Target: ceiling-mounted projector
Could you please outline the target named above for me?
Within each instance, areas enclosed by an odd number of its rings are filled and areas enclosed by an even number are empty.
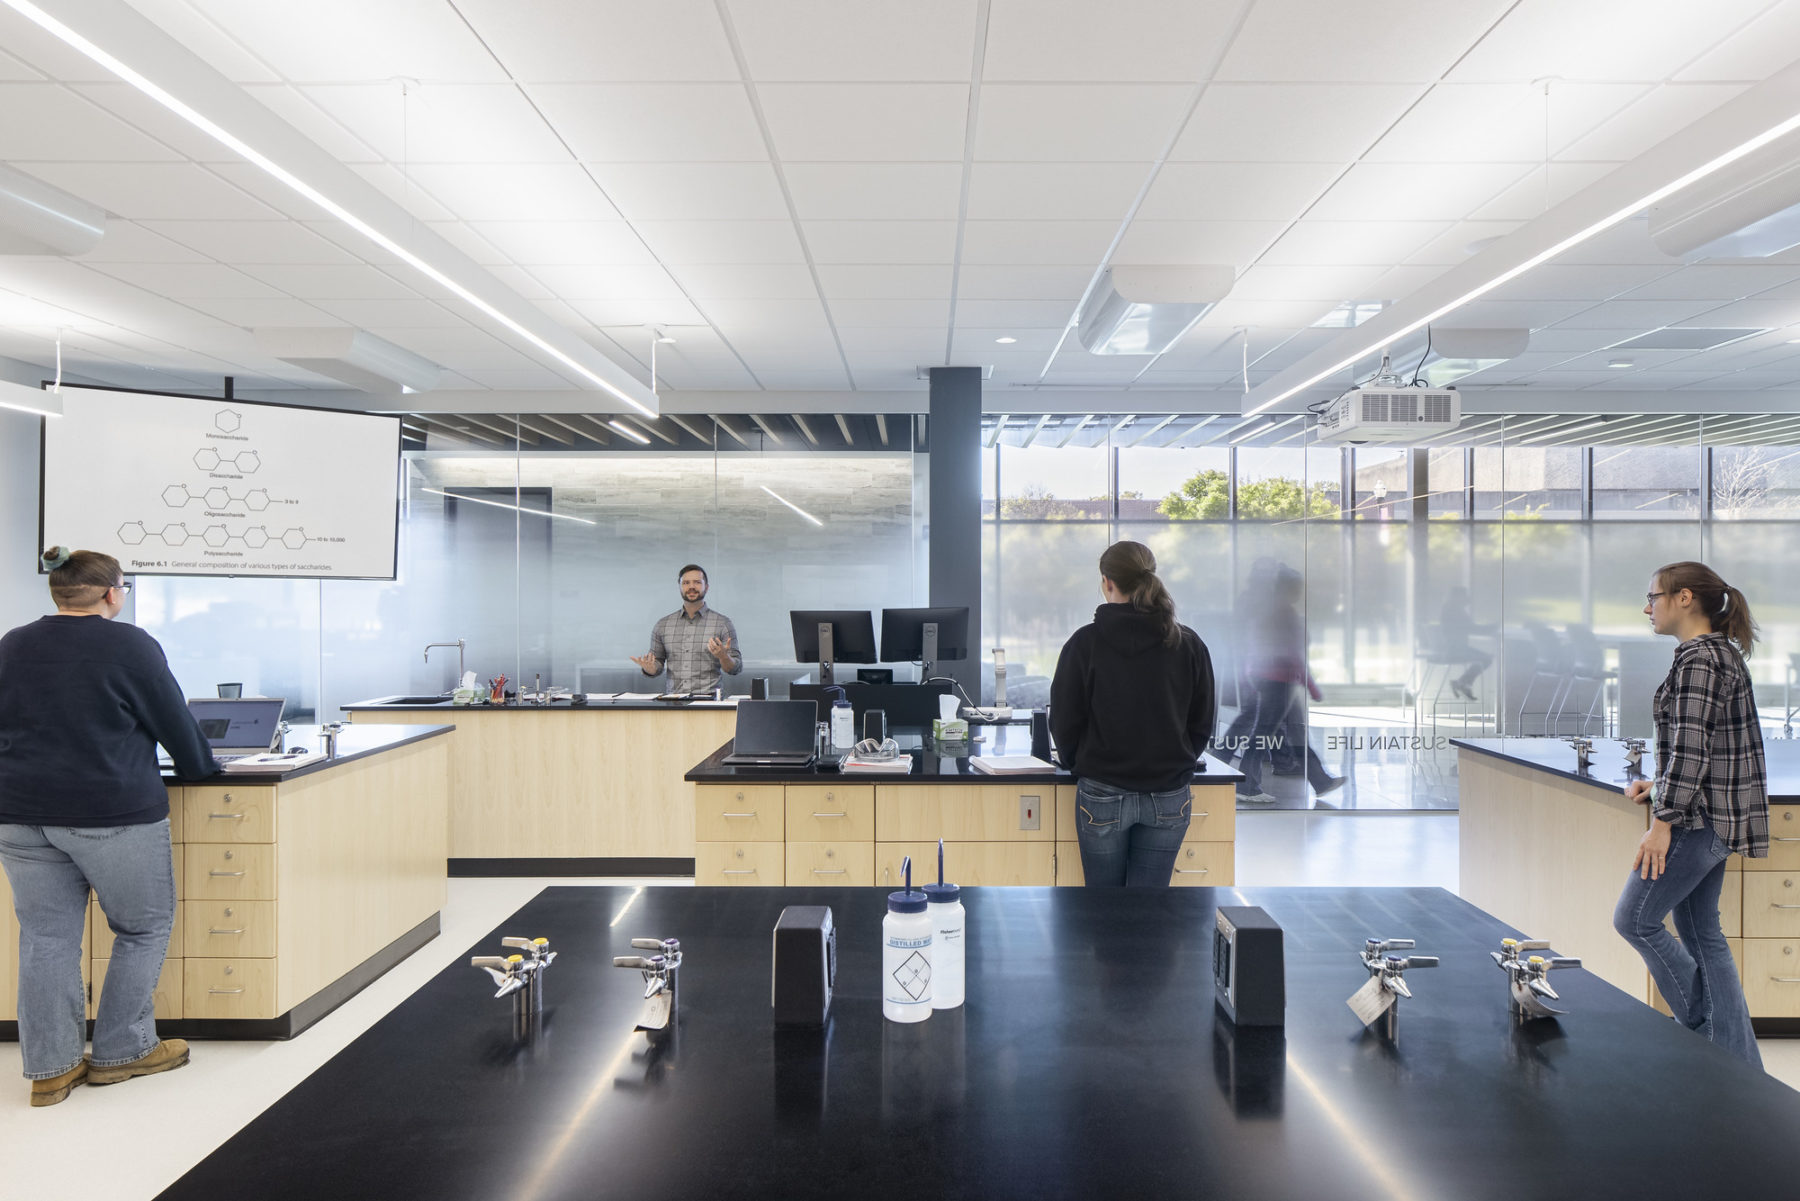
[[[1113,355],[1158,355],[1172,347],[1195,323],[1228,294],[1235,281],[1235,269],[1229,266],[1115,266],[1107,269],[1081,313],[1077,331],[1078,340],[1089,353]]]
[[[1460,395],[1455,389],[1373,385],[1352,390],[1335,400],[1320,414],[1316,435],[1319,441],[1360,443],[1381,442],[1409,442],[1454,429],[1461,421]]]

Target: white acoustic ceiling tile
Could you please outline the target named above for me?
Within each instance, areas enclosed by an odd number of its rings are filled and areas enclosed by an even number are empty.
[[[849,387],[849,379],[841,367],[834,370],[797,371],[779,368],[768,370],[758,370],[757,377],[765,389],[791,391],[835,391]]]
[[[1472,302],[1452,311],[1437,323],[1438,328],[1493,329],[1536,329],[1554,325],[1578,314],[1591,306],[1586,301],[1491,301],[1483,299]]]
[[[950,302],[948,297],[928,299],[830,299],[830,309],[833,321],[840,328],[852,326],[921,326],[934,325],[947,326],[950,318]]]
[[[1383,268],[1371,265],[1349,265],[1321,266],[1286,264],[1256,264],[1240,275],[1229,293],[1233,299],[1266,301],[1287,300],[1329,300],[1334,302],[1371,295],[1370,285],[1383,274]]]
[[[659,371],[664,389],[672,391],[734,391],[753,390],[758,380],[743,366],[733,360],[727,363],[697,367],[679,365],[666,372]]]
[[[1667,391],[1691,386],[1720,377],[1721,373],[1714,371],[1680,371],[1659,369],[1651,371],[1616,371],[1584,387],[1584,391]],[[1608,430],[1588,431],[1598,439],[1606,438]],[[1674,427],[1661,427],[1667,431]]]
[[[737,331],[727,327],[722,332],[754,371],[765,367],[783,367],[800,370],[828,370],[835,366],[841,368],[843,360],[829,330],[762,333]]]
[[[1422,92],[1422,85],[1384,82],[1348,85],[1305,83],[1216,83],[1208,87],[1171,154],[1171,161],[1275,162],[1351,162],[1366,152]]]
[[[1065,298],[1072,303],[1078,300],[1097,272],[1093,265],[1032,266],[963,265],[959,273],[959,298],[1002,300],[1043,300]]]
[[[375,268],[359,264],[322,266],[318,265],[286,265],[266,264],[245,266],[243,272],[297,298],[382,299],[409,299],[418,297],[417,291],[393,276]]]
[[[131,0],[131,6],[230,80],[237,83],[274,81],[279,78],[271,69],[184,0]]]
[[[401,166],[420,163],[464,163],[499,164],[567,161],[569,154],[517,87],[509,83],[475,85],[397,82],[311,85],[301,89],[308,99],[387,160]]]
[[[1583,137],[1650,90],[1647,84],[1553,83],[1547,101],[1542,87],[1522,84],[1439,84],[1402,117],[1367,157],[1372,161],[1421,163],[1460,162],[1503,162],[1542,163],[1546,155],[1546,143],[1553,159],[1572,142]]]
[[[1133,265],[1229,263],[1246,265],[1278,238],[1289,225],[1285,221],[1235,222],[1168,220],[1147,220],[1139,218],[1131,223],[1113,257],[1113,262]]]
[[[1131,80],[1190,81],[1199,80],[1222,48],[1240,6],[1227,0],[1109,0],[1103,12],[1083,0],[995,0],[991,6],[983,76],[989,80],[1110,81]]]
[[[965,263],[998,264],[1061,264],[1081,262],[1098,262],[1105,258],[1118,226],[1117,221],[968,221],[964,227],[961,261]]]
[[[391,328],[434,328],[459,325],[463,315],[429,299],[378,299],[331,298],[314,301],[316,305],[342,322],[364,329]],[[489,319],[479,316],[472,318],[484,326]]]
[[[970,219],[1123,220],[1149,173],[1148,163],[985,163],[973,165],[967,215]]]
[[[1666,78],[1768,6],[1768,0],[1722,0],[1701,5],[1679,0],[1584,0],[1576,5],[1552,0],[1525,0],[1506,14],[1455,66],[1448,77],[1461,81],[1527,81],[1548,76],[1568,79],[1633,81]]]
[[[105,232],[98,246],[78,260],[85,263],[158,262],[171,263],[203,261],[208,256],[137,223],[109,217],[105,223]]]
[[[215,263],[112,263],[99,268],[108,274],[164,296],[176,299],[256,297],[279,297],[279,290],[230,267]]]
[[[201,167],[188,163],[66,163],[15,163],[20,169],[103,207],[114,215],[133,219],[272,219],[282,215]]]
[[[427,228],[477,263],[489,267],[506,264],[512,261],[510,256],[496,248],[489,240],[467,223],[455,221],[432,221],[425,223]]]
[[[1753,264],[1725,265],[1702,263],[1675,270],[1630,292],[1630,299],[1653,300],[1734,300],[1752,296],[1765,290],[1795,283],[1800,273],[1792,266]]]
[[[766,158],[766,150],[744,87],[734,83],[541,84],[527,89],[539,108],[580,160],[592,162],[707,162],[754,161]]]
[[[605,266],[541,264],[531,268],[532,275],[551,288],[556,295],[568,300],[684,299],[684,292],[668,272],[658,265],[625,265]]]
[[[1595,303],[1609,299],[1647,284],[1670,271],[1674,267],[1568,265],[1550,263],[1538,267],[1488,293],[1484,300],[1584,300]]]
[[[1522,178],[1532,168],[1516,163],[1444,163],[1422,168],[1418,164],[1360,163],[1353,165],[1308,212],[1308,218],[1350,220],[1462,220]]]
[[[11,55],[52,79],[64,81],[96,81],[111,78],[110,72],[61,41],[9,6],[0,5],[0,45]]]
[[[637,0],[536,0],[525,6],[510,0],[463,0],[458,6],[512,77],[527,82],[734,80],[739,74],[713,0],[658,0],[650,5]]]
[[[869,84],[760,84],[757,91],[777,154],[785,162],[959,162],[963,161],[969,89],[961,84]]]
[[[11,54],[0,50],[0,81],[37,81],[46,78],[43,74]]]
[[[1234,297],[1228,297],[1203,317],[1196,328],[1227,329],[1241,326],[1293,330],[1307,327],[1330,311],[1336,302],[1332,300],[1240,300]]]
[[[607,195],[628,220],[686,220],[709,219],[737,220],[780,219],[789,216],[772,165],[766,162],[736,163],[669,163],[595,164],[592,169]],[[511,214],[515,218],[525,215],[538,216],[525,209]]]
[[[1226,56],[1216,78],[1223,80],[1270,81],[1428,81],[1437,80],[1509,7],[1512,0],[1469,0],[1449,6],[1430,0],[1393,0],[1376,10],[1353,4],[1321,4],[1311,0],[1258,0]]]
[[[805,256],[792,222],[785,220],[761,220],[757,221],[638,221],[635,227],[659,260],[668,264],[711,263],[768,264],[805,262]]]
[[[1455,223],[1407,258],[1409,264],[1443,267],[1460,263],[1484,249],[1495,240],[1510,233],[1519,227],[1520,221],[1466,221]]]
[[[353,256],[306,226],[292,221],[176,221],[144,221],[146,229],[221,261],[231,263],[341,264],[355,262]]]
[[[820,337],[829,342],[830,334],[822,302],[816,296],[811,298],[768,299],[716,299],[704,306],[705,315],[729,339],[736,342],[740,336],[749,335],[765,338],[798,334],[810,339]]]
[[[1162,156],[1195,95],[1192,86],[1177,84],[990,84],[981,89],[975,158],[992,161],[1147,161]]]
[[[484,331],[453,325],[441,325],[436,327],[381,326],[369,327],[371,332],[449,369],[465,372],[473,368],[498,369],[519,369],[532,365],[532,360]]]
[[[1033,329],[1008,326],[990,327],[959,324],[954,337],[953,354],[974,357],[990,362],[1013,361],[1040,365],[1056,346],[1062,331],[1058,329]],[[1001,345],[997,340],[1002,337],[1014,338],[1013,342]]]
[[[1049,328],[1059,330],[1069,324],[1074,314],[1074,299],[1025,300],[1015,299],[1003,300],[975,299],[959,293],[956,308],[958,324],[981,328],[1004,327],[1015,329]]]
[[[504,82],[504,70],[453,7],[430,0],[386,0],[376,5],[357,0],[312,0],[304,6],[249,4],[236,0],[194,0],[194,6],[286,79],[297,81],[357,81],[402,77],[470,82]]]
[[[431,188],[424,183],[416,168],[406,171],[385,163],[375,164],[350,164],[352,170],[416,218],[430,222],[453,221],[463,215],[431,193]],[[535,169],[535,165],[515,165],[495,172]],[[358,206],[352,201],[349,206],[354,211]]]
[[[838,0],[730,0],[728,6],[751,76],[757,80],[872,81],[968,81],[973,59],[976,6],[966,0],[910,0],[905,4],[845,4]]]
[[[817,268],[820,281],[828,301],[840,298],[859,299],[948,299],[953,271],[946,265],[824,265]]]
[[[754,299],[758,298],[803,299],[817,296],[819,292],[805,264],[687,264],[677,269],[675,275],[689,295],[702,302],[711,299]]]
[[[651,263],[655,258],[628,224],[622,221],[559,222],[548,221],[477,222],[470,229],[507,260],[525,266],[544,264],[581,265],[634,265]]]
[[[338,224],[337,219],[325,210],[253,164],[242,160],[234,162],[212,162],[205,165],[204,170],[262,202],[271,210],[262,217],[283,216],[310,223],[323,222]]]
[[[1549,172],[1550,186],[1546,195],[1545,173],[1542,167],[1534,167],[1515,184],[1470,214],[1473,219],[1525,221],[1539,216],[1546,210],[1612,173],[1617,164],[1598,163],[1552,162]]]
[[[704,316],[692,302],[681,298],[658,298],[652,299],[609,300],[577,300],[569,302],[571,307],[595,325],[691,325],[704,323]]]
[[[954,258],[957,224],[954,220],[923,220],[905,221],[877,220],[811,220],[801,222],[801,230],[813,259],[818,263],[926,263],[949,262]]]
[[[1272,246],[1261,261],[1307,265],[1367,264],[1385,265],[1403,261],[1430,240],[1445,231],[1448,222],[1319,221],[1299,221]]]
[[[1745,84],[1664,84],[1653,89],[1585,136],[1573,141],[1559,153],[1572,160],[1623,162],[1640,156],[1681,128],[1691,124],[1747,90]]]
[[[1619,336],[1623,338],[1686,320],[1710,305],[1703,302],[1656,300],[1612,300],[1592,306],[1555,323],[1559,328],[1577,330],[1602,330],[1621,331]]]
[[[1675,74],[1673,78],[1686,82],[1708,81],[1755,82],[1765,79],[1791,64],[1794,57],[1791,51],[1800,41],[1800,6],[1785,1],[1769,7],[1762,16],[1730,34]]]
[[[1800,337],[1800,329],[1789,329],[1800,325],[1800,295],[1774,298],[1759,298],[1734,302],[1706,310],[1699,319],[1689,324],[1701,324],[1716,328],[1767,328],[1783,330],[1781,337]]]
[[[380,161],[380,153],[348,130],[336,119],[326,112],[302,89],[286,83],[259,85],[246,85],[244,91],[341,161],[348,163]],[[196,153],[204,161],[211,161],[231,153],[216,146]]]
[[[480,165],[414,164],[407,173],[416,185],[448,210],[443,216],[470,221],[547,220],[612,220],[619,216],[590,177],[575,163],[555,164],[518,164],[502,169]],[[432,214],[421,214],[432,220],[443,218]]]
[[[1147,220],[1194,220],[1243,221],[1296,219],[1316,201],[1342,172],[1338,164],[1278,163],[1168,163],[1160,170],[1138,214]],[[1383,214],[1358,215],[1355,219],[1374,219]]]
[[[288,298],[197,299],[186,302],[195,309],[247,329],[266,326],[315,327],[334,327],[343,323],[340,319],[311,304]]]
[[[510,264],[486,264],[483,269],[525,299],[539,301],[555,297],[554,292],[526,268]]]
[[[51,83],[0,83],[0,160],[25,161],[146,162],[178,160],[181,155],[135,129],[78,93]]]
[[[1617,330],[1603,329],[1577,329],[1565,322],[1553,327],[1531,331],[1528,353],[1563,357],[1595,351],[1620,340]]]
[[[797,214],[802,221],[856,219],[885,220],[950,220],[957,217],[963,168],[957,163],[788,163],[783,168]]]

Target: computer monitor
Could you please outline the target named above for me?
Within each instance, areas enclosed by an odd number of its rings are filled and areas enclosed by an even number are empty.
[[[882,609],[881,661],[886,662],[921,662],[922,668],[921,679],[928,679],[934,674],[939,660],[962,660],[968,656],[968,628],[969,608],[964,606],[893,609]]]
[[[833,665],[838,662],[872,664],[878,662],[876,645],[871,612],[865,611],[789,611],[797,662],[819,664],[819,683],[833,684]]]

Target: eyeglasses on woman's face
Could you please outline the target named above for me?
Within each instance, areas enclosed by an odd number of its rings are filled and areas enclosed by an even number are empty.
[[[1645,593],[1646,605],[1653,605],[1656,599],[1669,595],[1663,591],[1653,591]]]
[[[110,586],[111,590],[116,590],[123,594],[129,594],[135,585],[130,581],[121,581]]]

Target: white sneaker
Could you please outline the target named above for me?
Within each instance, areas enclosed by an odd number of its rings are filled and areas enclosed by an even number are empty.
[[[1260,805],[1277,803],[1278,798],[1266,792],[1260,792],[1253,794],[1240,793],[1236,793],[1236,799],[1240,804]]]

